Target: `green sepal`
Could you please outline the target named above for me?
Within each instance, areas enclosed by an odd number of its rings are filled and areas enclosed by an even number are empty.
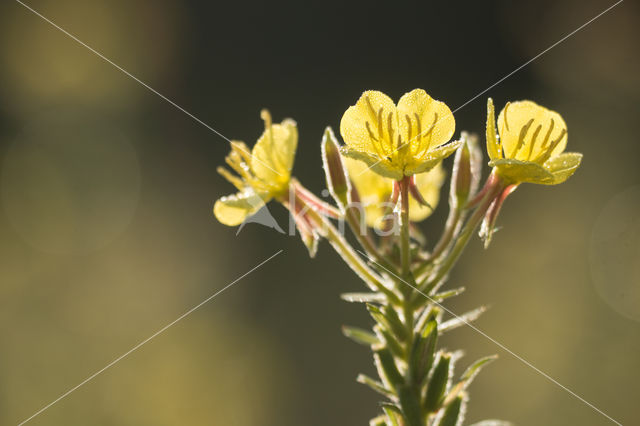
[[[376,335],[366,330],[355,327],[349,326],[343,326],[342,329],[344,336],[350,339],[359,344],[369,346],[381,343]]]
[[[321,144],[322,159],[326,177],[326,182],[330,193],[340,208],[344,213],[346,206],[350,205],[350,201],[351,186],[347,171],[343,163],[338,142],[331,128],[327,127],[324,133]]]
[[[441,406],[444,400],[445,394],[449,380],[451,355],[442,353],[438,361],[428,382],[427,391],[425,398],[425,410],[428,412],[436,412]]]
[[[359,374],[356,380],[359,383],[363,384],[367,386],[373,390],[388,398],[393,398],[394,394],[391,390],[387,389],[383,384],[368,376],[363,374]]]
[[[414,384],[420,385],[426,377],[433,364],[436,344],[438,335],[437,322],[435,319],[431,319],[427,324],[423,332],[415,336],[410,355],[409,362],[410,376]]]
[[[464,417],[464,406],[465,404],[464,395],[459,396],[446,407],[443,414],[434,426],[457,426],[461,425]]]
[[[383,380],[387,386],[393,389],[397,389],[404,384],[404,380],[396,364],[390,349],[386,348],[375,350],[374,358],[379,375]]]
[[[406,426],[420,426],[424,425],[422,411],[420,404],[419,394],[413,386],[406,385],[400,387],[398,390],[398,396]]]

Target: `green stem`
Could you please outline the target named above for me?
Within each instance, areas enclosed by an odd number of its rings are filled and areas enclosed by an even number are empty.
[[[402,277],[406,279],[410,277],[410,267],[411,263],[410,246],[409,221],[409,181],[410,177],[404,177],[399,183],[400,187],[401,209],[401,255]]]
[[[347,206],[344,215],[345,219],[356,239],[361,246],[370,258],[374,259],[376,263],[380,265],[384,268],[394,273],[398,272],[397,267],[385,259],[380,253],[378,248],[372,239],[366,227],[361,227],[361,221],[356,216],[355,210]]]
[[[434,276],[427,278],[420,286],[421,291],[428,294],[431,290],[440,280],[446,276],[457,261],[464,250],[470,238],[477,227],[481,222],[495,198],[504,188],[504,184],[492,174],[488,183],[489,187],[479,206],[474,212],[460,233],[452,249],[440,265],[437,272]]]
[[[383,279],[372,271],[333,225],[333,224],[319,213],[303,199],[296,194],[294,201],[304,208],[304,212],[308,217],[314,223],[316,230],[328,240],[332,246],[350,268],[359,276],[363,279],[372,290],[384,293],[392,304],[399,305],[400,301],[397,295],[383,284]]]

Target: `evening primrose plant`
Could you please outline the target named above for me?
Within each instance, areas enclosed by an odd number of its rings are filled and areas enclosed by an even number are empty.
[[[325,203],[291,175],[298,138],[296,123],[291,118],[274,125],[267,110],[261,114],[266,128],[251,151],[241,142],[232,141],[227,163],[238,175],[221,168],[219,172],[240,192],[218,199],[213,212],[221,223],[232,226],[240,225],[273,199],[289,210],[294,230],[298,231],[311,256],[315,256],[319,240],[326,240],[365,284],[368,292],[342,294],[345,302],[364,303],[374,322],[371,330],[347,326],[343,328],[344,334],[356,342],[370,347],[378,377],[358,376],[357,380],[382,395],[380,414],[369,422],[376,426],[462,426],[469,397],[469,386],[481,368],[496,357],[490,356],[474,361],[460,375],[456,366],[463,352],[446,350],[438,344],[440,335],[476,320],[484,309],[479,308],[458,316],[443,307],[442,302],[463,292],[463,288],[443,289],[446,279],[477,229],[487,248],[492,237],[499,212],[507,196],[523,183],[554,185],[567,180],[580,165],[581,154],[564,152],[567,142],[567,126],[559,114],[529,101],[508,102],[496,120],[492,99],[488,100],[486,143],[491,171],[481,186],[482,154],[476,137],[463,132],[454,142],[455,120],[447,105],[430,97],[424,90],[416,89],[401,97],[397,104],[380,91],[366,91],[344,114],[340,124],[341,144],[331,129],[326,129],[321,141],[321,150],[327,187],[336,205]],[[448,202],[449,213],[440,235],[433,244],[422,232],[418,223],[428,218],[439,203],[441,190],[449,174]],[[350,244],[341,231],[349,227],[359,248]],[[447,173],[442,161],[455,152],[451,172]],[[500,425],[506,422],[492,420],[477,424]]]

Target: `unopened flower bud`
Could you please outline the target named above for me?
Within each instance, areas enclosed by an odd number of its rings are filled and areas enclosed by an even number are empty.
[[[326,127],[321,144],[322,155],[328,189],[338,205],[343,212],[349,202],[351,189],[349,180],[341,156],[338,143],[333,132],[330,127]]]
[[[453,208],[464,208],[468,201],[476,193],[479,184],[482,164],[482,155],[477,143],[477,138],[462,131],[461,138],[462,143],[457,150],[454,161],[450,197],[450,202]]]

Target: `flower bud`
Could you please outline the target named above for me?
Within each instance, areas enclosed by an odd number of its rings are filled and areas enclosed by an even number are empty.
[[[462,131],[461,138],[462,143],[457,150],[454,161],[451,186],[450,199],[450,203],[453,208],[464,208],[470,198],[474,196],[477,191],[480,179],[482,163],[482,155],[477,143],[477,137]]]
[[[342,159],[339,149],[339,145],[331,128],[327,126],[321,144],[322,155],[327,184],[329,191],[340,208],[343,211],[349,203],[351,189],[349,180]]]

